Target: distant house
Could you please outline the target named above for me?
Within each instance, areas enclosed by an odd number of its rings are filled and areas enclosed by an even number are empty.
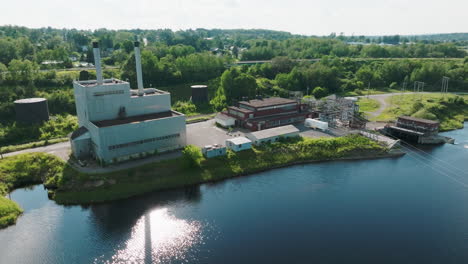
[[[244,150],[251,149],[252,145],[252,141],[245,137],[235,137],[237,138],[227,139],[226,142],[226,146],[227,148],[232,150],[232,151],[236,152]]]
[[[215,145],[208,145],[202,148],[202,152],[203,154],[206,158],[210,158],[218,156],[225,156],[226,154],[226,147],[218,144],[213,144]]]
[[[286,125],[288,126],[283,126],[259,131],[250,133],[245,136],[252,141],[254,145],[259,145],[263,143],[270,143],[278,141],[281,138],[286,138],[295,137],[299,136],[299,132],[300,132],[295,126],[291,125]]]

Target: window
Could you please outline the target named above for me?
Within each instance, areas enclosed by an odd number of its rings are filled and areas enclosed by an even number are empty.
[[[92,95],[97,96],[111,95],[116,94],[124,94],[124,90],[114,90],[110,91],[96,92]]]
[[[112,145],[107,148],[110,150],[114,150],[116,149],[129,147],[142,144],[158,141],[181,137],[179,133],[176,134],[168,135],[159,137],[146,139],[132,142],[115,145]]]

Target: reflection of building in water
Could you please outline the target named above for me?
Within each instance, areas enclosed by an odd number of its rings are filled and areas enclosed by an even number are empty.
[[[191,247],[201,241],[200,235],[202,226],[200,222],[177,218],[171,211],[169,204],[198,202],[202,198],[199,185],[185,189],[156,193],[108,204],[90,206],[92,222],[96,224],[96,233],[101,234],[105,240],[112,236],[114,240],[122,241],[121,245],[116,246],[119,250],[110,255],[96,256],[97,262],[105,262],[111,260],[112,263],[127,263],[131,260],[135,263],[166,263],[175,258],[183,260]]]

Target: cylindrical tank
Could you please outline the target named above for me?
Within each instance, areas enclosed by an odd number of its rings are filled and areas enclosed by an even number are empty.
[[[208,101],[208,87],[205,85],[192,85],[191,88],[192,94],[191,101],[195,103],[207,103]]]
[[[15,105],[16,119],[18,122],[27,123],[35,123],[49,120],[49,113],[47,101],[45,98],[29,98],[25,99],[21,99],[14,102]]]

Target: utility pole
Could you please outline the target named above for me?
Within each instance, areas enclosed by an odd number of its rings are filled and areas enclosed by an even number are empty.
[[[370,81],[368,84],[368,90],[367,88],[368,91],[367,98],[369,98],[370,92]]]

